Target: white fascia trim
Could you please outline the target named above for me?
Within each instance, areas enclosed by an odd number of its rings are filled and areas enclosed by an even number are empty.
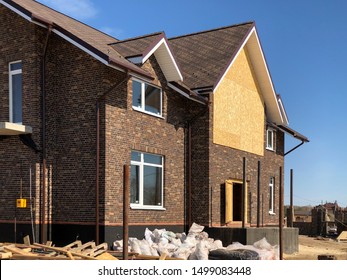
[[[269,83],[271,87],[273,97],[276,102],[277,109],[280,113],[280,115],[282,123],[285,123],[282,115],[281,110],[277,101],[277,98],[273,83],[271,78],[267,64],[265,58],[260,42],[260,41],[256,30],[254,26],[254,31],[252,31],[251,33],[255,32],[254,33],[254,34],[258,44],[262,60],[265,67],[266,72]]]
[[[11,10],[24,18],[29,21],[32,21],[32,19],[28,16],[22,12],[18,10],[9,4],[1,0],[0,1],[1,5],[2,4]]]
[[[147,55],[142,58],[142,64],[146,61],[147,61],[150,56],[151,56],[163,43],[171,59],[178,74],[180,82],[181,81],[183,81],[183,77],[173,56],[165,39],[166,38],[162,38],[151,50]]]
[[[126,72],[122,69],[118,67],[111,64],[106,60],[97,55],[93,52],[83,46],[61,32],[55,29],[51,30],[56,34],[72,44],[80,49],[93,57],[102,63],[113,68],[122,72]]]
[[[90,55],[99,61],[108,66],[115,69],[120,71],[125,72],[124,69],[122,69],[111,64],[106,60],[97,55],[72,39],[59,31],[53,28],[52,31],[72,44]],[[47,26],[34,20],[33,19],[22,12],[16,9],[12,6],[5,2],[1,0],[0,1],[1,5],[2,4],[22,17],[30,22],[31,22],[42,27],[47,28]]]
[[[281,109],[280,112],[282,116],[282,119],[284,119],[286,125],[289,125],[289,121],[286,113],[284,107],[283,103],[280,97],[278,100],[278,101],[280,109]]]
[[[213,90],[213,93],[215,93],[220,84],[223,80],[230,69],[238,56],[241,51],[244,47],[248,41],[248,40],[255,31],[255,27],[253,27],[251,32],[248,35],[232,60],[224,73],[216,85]]]
[[[199,103],[205,105],[205,103],[196,99],[192,98],[186,93],[181,90],[170,83],[167,84],[167,85],[174,90],[185,97],[189,99]]]

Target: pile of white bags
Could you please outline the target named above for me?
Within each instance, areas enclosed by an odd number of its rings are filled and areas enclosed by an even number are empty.
[[[208,256],[210,251],[218,249],[225,249],[229,250],[242,249],[246,249],[256,251],[259,255],[261,259],[278,259],[278,250],[267,242],[265,238],[251,245],[244,245],[236,242],[224,248],[221,241],[210,238],[207,233],[203,231],[204,227],[194,223],[187,234],[183,233],[176,233],[162,229],[156,229],[152,232],[147,228],[144,235],[144,239],[140,240],[136,238],[129,238],[129,251],[143,255],[155,256],[159,256],[165,253],[170,257],[179,258],[187,260],[208,260]],[[123,240],[114,241],[113,250],[122,251]]]

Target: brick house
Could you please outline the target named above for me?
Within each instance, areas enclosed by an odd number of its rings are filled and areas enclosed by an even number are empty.
[[[0,0],[0,65],[1,69],[0,140],[0,241],[21,241],[25,235],[42,242],[48,239],[58,244],[77,239],[113,242],[122,232],[124,165],[131,165],[129,227],[131,236],[142,236],[145,228],[165,228],[175,231],[184,231],[193,221],[211,228],[226,227],[239,227],[242,219],[247,227],[255,226],[260,209],[263,226],[278,225],[279,201],[280,169],[284,164],[284,142],[285,134],[307,143],[307,138],[288,127],[288,121],[280,96],[275,92],[253,21],[252,22],[171,38],[161,32],[124,40],[114,38],[32,0]],[[242,193],[243,180],[247,183]]]

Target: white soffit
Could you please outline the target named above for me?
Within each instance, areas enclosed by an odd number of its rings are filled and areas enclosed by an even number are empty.
[[[288,125],[288,120],[286,116],[287,115],[283,115],[284,111],[280,107],[278,103],[276,94],[270,74],[267,65],[260,43],[257,33],[255,27],[249,39],[246,44],[246,48],[251,60],[254,71],[257,78],[258,85],[262,94],[263,95],[267,110],[267,115],[270,121],[279,124]]]
[[[32,128],[29,126],[22,125],[8,122],[0,122],[0,135],[3,136],[10,136],[24,134],[31,134],[32,132]]]
[[[167,81],[183,81],[183,77],[173,56],[165,38],[162,38],[148,53],[143,55],[142,63],[143,63],[153,54],[154,54],[164,74]]]

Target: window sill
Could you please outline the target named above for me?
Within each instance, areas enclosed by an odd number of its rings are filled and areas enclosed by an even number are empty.
[[[133,107],[135,106],[131,107],[133,108],[133,110],[138,112],[143,113],[147,115],[153,116],[161,119],[163,119],[165,118],[161,115],[149,112],[141,109],[137,107]]]
[[[277,214],[271,211],[269,211],[269,215],[275,216]]]
[[[130,208],[136,210],[149,210],[164,211],[167,209],[161,206],[148,206],[134,205],[130,205]]]
[[[0,135],[3,136],[9,136],[25,134],[31,134],[32,132],[32,127],[15,123],[7,122],[0,122]]]
[[[276,151],[272,148],[266,147],[266,150],[273,152],[274,152]]]

